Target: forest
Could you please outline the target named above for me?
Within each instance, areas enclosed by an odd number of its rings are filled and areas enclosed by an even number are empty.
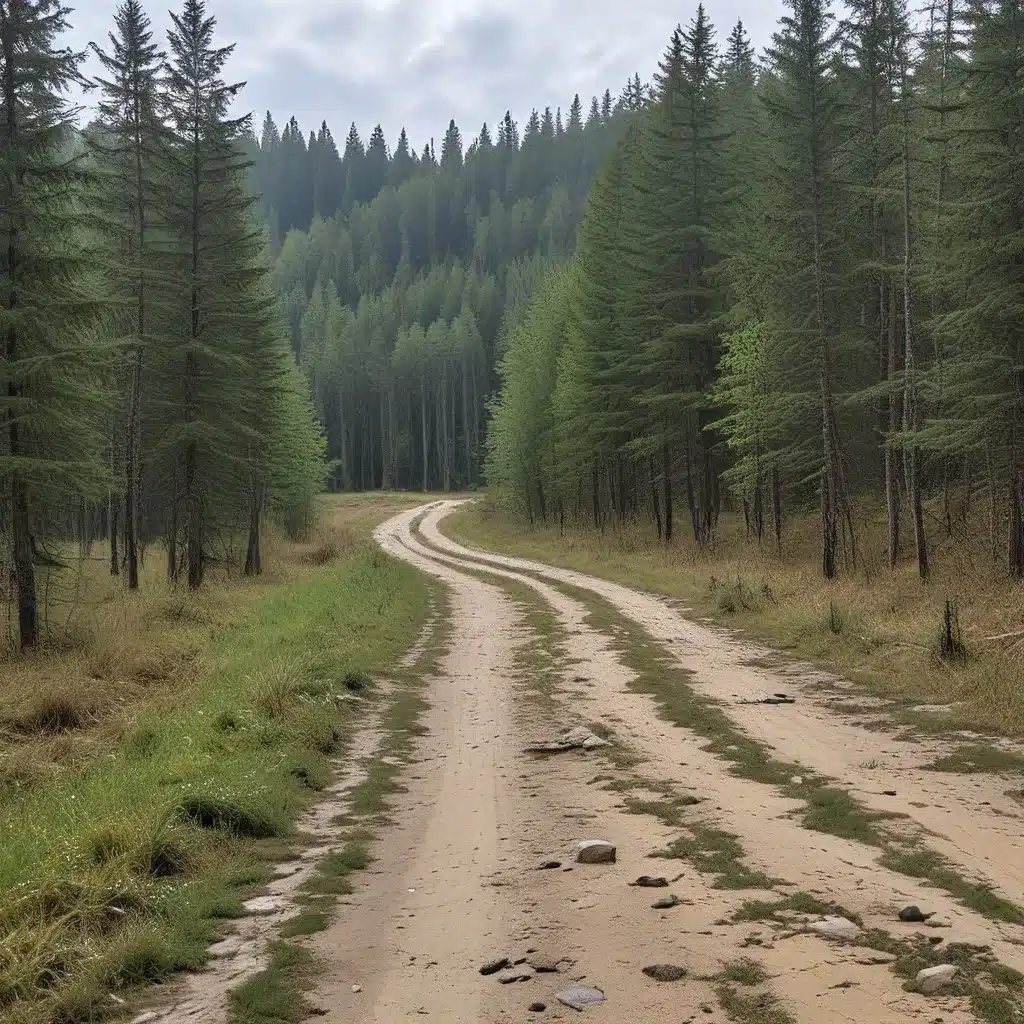
[[[306,530],[324,480],[323,436],[296,364],[273,285],[271,247],[249,181],[249,119],[231,117],[229,107],[240,87],[222,79],[232,47],[221,45],[202,0],[185,0],[162,50],[138,1],[126,0],[117,10],[107,42],[93,47],[102,71],[96,84],[95,116],[82,128],[67,94],[82,81],[84,54],[66,49],[67,9],[53,0],[13,0],[0,6],[0,316],[3,428],[1,445],[3,558],[13,645],[33,649],[41,642],[46,606],[38,590],[73,565],[75,543],[86,556],[97,538],[109,542],[109,571],[136,589],[145,552],[158,542],[166,552],[166,576],[195,591],[210,563],[237,563],[246,574],[261,571],[261,525],[267,516],[294,535]]]
[[[499,369],[501,388],[487,442],[487,477],[507,509],[532,521],[606,529],[641,520],[667,542],[677,535],[679,512],[697,547],[712,550],[723,508],[743,514],[749,537],[779,545],[788,518],[813,512],[820,520],[820,572],[828,579],[855,568],[862,557],[859,510],[884,500],[888,565],[911,563],[927,578],[930,537],[953,537],[971,521],[986,524],[995,568],[1024,577],[1024,282],[1022,278],[1024,7],[1015,0],[944,0],[920,14],[900,0],[852,0],[841,19],[824,0],[792,0],[761,60],[738,25],[721,45],[703,8],[673,34],[641,110],[631,113],[592,185],[572,260],[546,273],[525,316],[510,325]]]
[[[341,155],[326,122],[307,138],[293,117],[281,132],[268,112],[254,157],[253,180],[276,254],[275,283],[285,308],[295,355],[306,374],[328,443],[331,487],[343,490],[379,488],[459,489],[480,483],[488,398],[498,383],[494,372],[511,324],[521,317],[536,286],[548,269],[570,258],[591,180],[633,111],[641,107],[647,92],[635,76],[617,96],[592,97],[587,112],[576,95],[566,109],[532,111],[522,129],[507,110],[493,130],[485,123],[468,146],[452,120],[437,151],[431,139],[418,156],[403,128],[392,153],[378,124],[365,147],[356,125],[350,126]]]

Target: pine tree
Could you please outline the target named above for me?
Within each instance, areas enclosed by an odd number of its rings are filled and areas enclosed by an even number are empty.
[[[440,167],[451,170],[456,170],[462,167],[463,162],[462,141],[461,134],[453,118],[448,125],[442,145]]]
[[[95,263],[78,188],[85,178],[80,156],[67,156],[73,114],[63,97],[79,76],[83,54],[55,47],[58,38],[67,28],[68,9],[53,0],[8,0],[0,4],[0,253],[0,336],[2,343],[4,442],[0,449],[0,473],[4,486],[3,521],[8,533],[21,648],[34,648],[40,640],[35,572],[38,536],[44,536],[47,520],[72,496],[100,497],[108,483],[102,455],[105,444],[98,428],[105,418],[99,388],[103,380],[105,356],[98,339],[109,305],[98,298],[88,269]]]
[[[96,200],[104,214],[102,222],[115,258],[113,289],[123,295],[129,307],[124,322],[130,364],[124,444],[124,530],[127,583],[130,590],[139,587],[138,566],[140,498],[140,451],[142,431],[142,378],[144,351],[150,343],[151,313],[163,284],[159,266],[159,225],[154,219],[160,196],[160,178],[167,171],[167,142],[158,114],[158,78],[164,55],[153,42],[149,21],[137,0],[125,0],[115,15],[116,33],[109,33],[110,52],[93,46],[105,75],[98,81],[103,94],[98,107],[99,125],[91,140],[103,175]],[[117,572],[117,519],[111,522],[112,572]],[[265,145],[273,146],[273,121],[264,129]]]
[[[781,237],[787,240],[779,248],[776,323],[791,347],[794,384],[807,366],[815,364],[821,434],[819,484],[822,539],[822,571],[827,579],[838,575],[841,541],[848,540],[847,555],[856,558],[851,501],[838,425],[836,390],[837,283],[842,201],[837,154],[845,140],[840,115],[840,99],[832,69],[836,58],[837,36],[825,0],[790,0],[791,14],[783,17],[769,53],[771,75],[764,92],[771,156],[767,195],[776,212]]]

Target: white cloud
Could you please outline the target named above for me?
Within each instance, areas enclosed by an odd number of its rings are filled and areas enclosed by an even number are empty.
[[[228,77],[248,81],[240,102],[254,111],[257,127],[268,108],[280,125],[294,113],[307,133],[325,118],[340,141],[354,120],[365,140],[379,122],[392,144],[403,124],[419,149],[430,136],[439,139],[452,116],[468,141],[484,121],[493,124],[508,108],[522,124],[533,107],[567,107],[578,91],[585,106],[608,87],[615,95],[635,71],[648,80],[677,22],[689,20],[695,10],[662,0],[588,0],[381,0],[208,0],[208,12],[217,16],[220,43],[236,43]],[[781,0],[758,5],[750,0],[720,0],[705,7],[723,43],[736,19],[742,17],[755,46],[766,46],[782,8]],[[103,43],[113,23],[114,4],[84,0],[72,14],[71,45],[84,48],[91,39]],[[170,21],[164,3],[149,8],[158,37],[162,39]]]

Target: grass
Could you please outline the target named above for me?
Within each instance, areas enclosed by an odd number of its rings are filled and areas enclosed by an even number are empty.
[[[945,772],[966,773],[1002,773],[1011,772],[1024,773],[1024,755],[985,744],[962,745],[948,755],[927,766],[932,770]]]
[[[229,1024],[298,1024],[309,1016],[312,1008],[303,995],[302,981],[312,968],[312,955],[302,947],[292,942],[279,941],[272,946],[269,966],[245,982],[230,994],[229,1011]]]
[[[6,664],[0,706],[4,721],[23,723],[12,757],[39,757],[39,771],[21,773],[16,784],[0,788],[0,1016],[16,1024],[88,1019],[95,1022],[118,1011],[108,991],[130,996],[135,987],[205,964],[208,946],[249,893],[268,878],[299,813],[326,779],[361,704],[350,699],[351,672],[368,679],[389,668],[414,641],[425,619],[430,593],[426,581],[411,569],[382,556],[369,542],[368,527],[396,508],[385,503],[356,503],[349,521],[344,503],[335,503],[325,533],[334,537],[334,556],[310,565],[306,554],[321,541],[282,550],[268,562],[278,567],[260,582],[214,581],[208,592],[192,598],[167,592],[123,596],[122,620],[133,623],[107,661],[110,676],[91,680],[88,715],[72,723],[64,713],[37,718],[31,733],[20,686],[75,696],[73,670],[97,657],[95,642]],[[137,671],[117,694],[119,673],[152,662],[147,647],[161,652],[168,674],[141,684]],[[102,638],[111,609],[81,630]]]
[[[698,871],[714,875],[713,888],[734,890],[743,889],[769,890],[778,881],[761,872],[752,869],[743,862],[744,852],[737,836],[703,823],[690,823],[686,827],[689,834],[673,840],[666,849],[654,855],[658,857],[685,860],[693,864]]]
[[[763,983],[768,980],[769,976],[761,964],[748,958],[744,958],[739,960],[726,963],[720,973],[715,976],[715,980],[723,982],[731,982],[748,987],[752,987]]]
[[[716,990],[717,999],[729,1020],[740,1022],[740,1024],[796,1024],[794,1017],[780,1005],[777,998],[771,992],[753,993],[743,993],[728,985],[720,985]]]
[[[804,892],[795,892],[781,899],[769,901],[761,900],[746,901],[730,918],[732,923],[771,921],[782,923],[786,921],[786,916],[791,914],[814,916],[834,915],[847,917],[853,921],[855,917],[837,904],[822,901],[811,894]]]
[[[742,517],[723,513],[714,549],[699,552],[685,532],[667,549],[644,524],[600,532],[587,529],[530,527],[501,514],[486,498],[457,512],[444,522],[445,533],[480,547],[582,571],[681,600],[695,617],[709,617],[869,687],[875,694],[907,704],[955,704],[932,728],[968,728],[1024,739],[1024,689],[1017,684],[1023,670],[1019,616],[1023,585],[1011,582],[991,556],[988,539],[979,532],[950,539],[933,521],[929,527],[932,573],[929,583],[922,585],[909,561],[890,572],[885,565],[885,510],[867,506],[857,513],[861,558],[858,570],[830,583],[821,579],[816,517],[791,516],[786,524],[781,555],[767,538],[761,546],[745,537]],[[947,599],[954,601],[968,654],[965,659],[942,659],[939,642]]]

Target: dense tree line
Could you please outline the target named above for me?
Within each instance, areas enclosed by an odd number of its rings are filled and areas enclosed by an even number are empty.
[[[903,0],[852,0],[840,22],[824,0],[791,0],[763,60],[757,61],[739,24],[721,48],[703,10],[672,36],[651,95],[605,162],[588,196],[578,247],[569,266],[548,275],[528,315],[513,331],[501,368],[502,388],[488,440],[488,477],[510,507],[534,519],[569,518],[603,524],[642,517],[669,540],[678,503],[698,544],[710,544],[725,500],[745,512],[750,533],[781,532],[786,511],[818,505],[823,574],[832,578],[859,557],[855,500],[885,495],[890,565],[910,556],[927,576],[926,506],[933,530],[952,531],[981,491],[994,543],[1014,577],[1024,575],[1024,292],[1020,254],[1024,228],[1024,91],[1024,6],[1017,0],[943,0],[915,22]]]
[[[254,158],[253,177],[277,252],[275,284],[287,308],[294,351],[305,373],[326,432],[335,488],[455,488],[479,481],[487,399],[495,387],[494,364],[510,327],[521,315],[548,266],[564,263],[572,254],[590,180],[631,114],[642,105],[646,92],[636,76],[614,101],[609,91],[585,108],[577,95],[566,111],[533,111],[522,130],[508,111],[493,132],[486,123],[466,148],[459,128],[451,121],[437,153],[432,139],[418,156],[403,130],[392,153],[378,125],[365,146],[353,124],[340,155],[326,123],[306,141],[294,118],[280,132],[268,113]]]
[[[154,541],[164,544],[168,577],[198,588],[208,562],[238,557],[247,573],[260,572],[260,529],[268,512],[296,534],[305,528],[324,478],[323,443],[304,382],[292,359],[286,326],[273,288],[267,239],[248,180],[249,122],[228,115],[239,86],[223,81],[223,68],[232,48],[219,45],[202,0],[185,0],[169,31],[166,54],[155,43],[139,0],[123,0],[106,44],[94,46],[101,65],[97,118],[82,130],[66,96],[81,79],[83,56],[62,45],[69,11],[56,0],[1,0],[0,5],[0,329],[3,383],[0,459],[4,579],[17,610],[20,645],[29,649],[39,642],[38,566],[66,568],[70,541],[110,540],[110,570],[135,589],[144,550]]]

